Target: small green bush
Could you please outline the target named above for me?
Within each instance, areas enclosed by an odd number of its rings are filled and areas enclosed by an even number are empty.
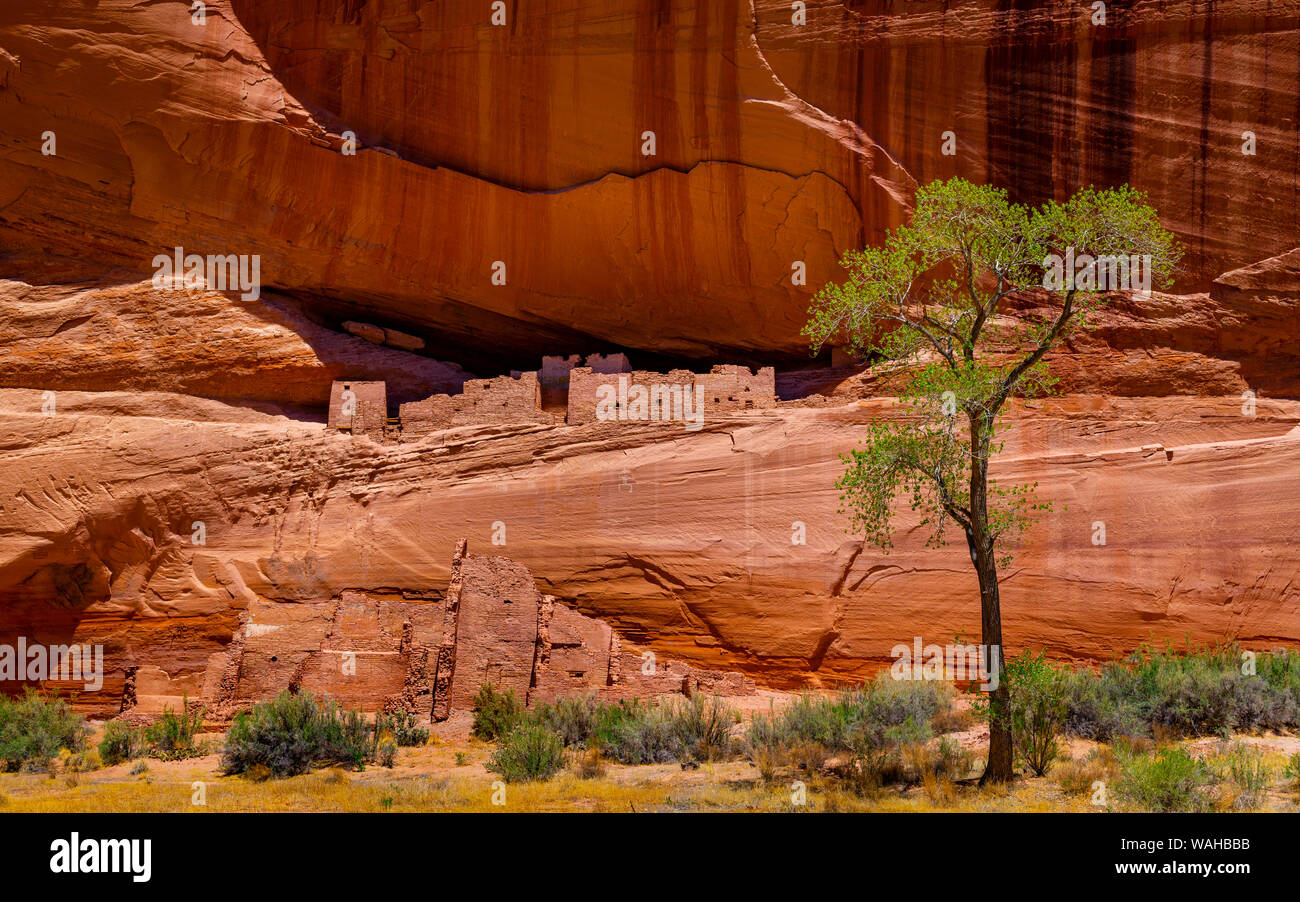
[[[1120,756],[1120,775],[1116,785],[1116,793],[1123,800],[1141,810],[1155,812],[1200,812],[1209,810],[1211,803],[1210,791],[1214,782],[1214,774],[1205,763],[1191,756],[1182,748],[1166,748],[1153,754]]]
[[[511,689],[501,693],[489,684],[483,683],[472,704],[473,716],[472,735],[486,741],[497,741],[510,733],[518,726],[524,715],[524,708]]]
[[[1288,759],[1284,769],[1284,776],[1292,782],[1294,788],[1300,791],[1300,753],[1296,753],[1291,755]]]
[[[490,759],[486,769],[501,775],[507,782],[547,780],[563,767],[563,744],[559,735],[543,727],[531,724],[522,724],[504,738]]]
[[[1233,790],[1232,807],[1242,810],[1255,810],[1263,804],[1275,771],[1260,752],[1241,743],[1234,743],[1226,752],[1213,761],[1220,779],[1226,782]]]
[[[400,709],[387,714],[377,714],[374,728],[376,735],[391,734],[393,742],[399,747],[421,747],[427,744],[430,733],[429,729],[420,725],[412,712]]]
[[[98,746],[101,758],[105,765],[110,766],[139,757],[144,753],[146,747],[144,733],[127,722],[119,720],[111,720],[105,726],[104,734]]]
[[[179,714],[166,705],[161,716],[143,732],[150,757],[166,760],[174,760],[198,756],[206,753],[206,748],[198,746],[193,740],[202,731],[204,710],[202,706],[190,704],[186,695]]]
[[[47,762],[65,748],[74,753],[81,751],[85,744],[87,735],[84,718],[74,712],[62,698],[37,692],[28,687],[20,698],[0,697],[0,760],[7,771],[43,769]]]
[[[1003,677],[1007,681],[1010,700],[1012,731],[1016,756],[1038,776],[1043,776],[1059,754],[1059,737],[1066,714],[1065,685],[1062,673],[1041,652],[1035,656],[1032,652],[1027,651],[1007,662]]]

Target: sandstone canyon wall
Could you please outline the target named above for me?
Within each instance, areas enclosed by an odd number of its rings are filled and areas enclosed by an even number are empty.
[[[276,691],[354,608],[391,658],[414,631],[432,648],[444,634],[411,612],[442,598],[458,538],[523,564],[560,606],[689,665],[739,671],[768,686],[822,685],[865,675],[899,642],[976,636],[975,582],[964,548],[929,550],[911,520],[888,557],[846,534],[833,481],[867,421],[892,414],[888,378],[870,369],[809,369],[800,329],[812,291],[839,273],[836,258],[905,220],[916,185],[953,173],[1007,185],[1020,200],[1063,198],[1079,185],[1129,182],[1142,189],[1190,251],[1173,293],[1114,299],[1095,329],[1052,355],[1065,396],[1018,406],[999,476],[1033,481],[1060,506],[1029,535],[1002,587],[1008,643],[1095,662],[1150,637],[1300,644],[1300,342],[1300,3],[1109,2],[1105,27],[1076,3],[809,3],[806,24],[792,25],[789,3],[558,0],[509,5],[506,26],[488,24],[485,4],[381,0],[216,0],[196,26],[185,3],[11,1],[0,9],[0,639],[103,643],[111,670],[94,710],[115,713],[126,689],[138,699],[230,691],[232,700]],[[334,379],[385,381],[390,405],[459,392],[468,378],[536,367],[542,355],[622,350],[674,361],[775,364],[780,405],[710,417],[699,433],[668,426],[475,423],[390,445],[324,428]],[[204,287],[178,293],[151,285],[151,259],[178,246],[197,253],[260,254],[263,292],[256,302]],[[373,706],[407,678],[399,666],[360,698]],[[356,337],[377,329],[404,334],[422,354]],[[241,648],[248,667],[215,677]],[[248,618],[277,628],[250,636]]]

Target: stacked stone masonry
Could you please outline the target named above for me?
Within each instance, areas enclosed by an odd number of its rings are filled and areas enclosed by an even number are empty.
[[[434,395],[424,400],[400,404],[397,420],[388,420],[385,383],[370,381],[335,381],[332,386],[328,422],[329,427],[381,440],[416,439],[435,431],[465,426],[551,424],[581,425],[607,420],[683,421],[693,412],[698,418],[776,407],[775,374],[770,366],[753,372],[746,366],[716,365],[705,375],[682,369],[663,373],[632,371],[625,354],[589,355],[584,366],[578,366],[579,356],[544,358],[539,371],[516,371],[505,377],[467,381],[459,395]]]
[[[445,592],[346,590],[330,600],[281,603],[258,601],[251,604],[226,650],[212,655],[204,672],[174,679],[148,663],[135,668],[121,704],[125,715],[156,714],[183,696],[200,700],[216,723],[285,689],[331,696],[345,705],[370,711],[402,709],[435,722],[471,708],[474,695],[485,682],[531,703],[591,692],[608,699],[701,694],[734,696],[755,694],[755,684],[740,673],[701,670],[680,662],[657,661],[648,649],[626,643],[606,622],[582,614],[538,591],[528,568],[507,558],[470,555],[463,539],[455,550],[450,581]]]

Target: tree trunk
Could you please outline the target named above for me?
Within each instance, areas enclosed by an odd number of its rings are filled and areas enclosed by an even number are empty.
[[[989,695],[989,750],[986,768],[980,780],[981,785],[991,782],[1005,782],[1013,779],[1013,743],[1011,727],[1009,690],[1005,680],[1002,635],[996,565],[991,548],[981,554],[977,566],[979,576],[981,599],[982,642],[987,652],[990,682],[996,681],[996,687]]]
[[[986,768],[980,780],[981,785],[1009,781],[1013,778],[1013,743],[1010,719],[1009,691],[1004,678],[1004,659],[996,558],[993,539],[988,530],[987,471],[992,428],[992,417],[972,416],[970,508],[972,516],[972,550],[980,588],[982,641],[988,660],[989,682],[997,684],[989,695],[989,750]]]

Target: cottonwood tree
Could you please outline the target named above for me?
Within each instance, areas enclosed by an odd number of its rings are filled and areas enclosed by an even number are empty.
[[[1051,202],[1035,209],[1009,202],[1005,190],[954,179],[920,188],[911,222],[888,233],[883,246],[851,251],[839,261],[851,278],[824,286],[814,298],[805,331],[815,351],[834,343],[876,363],[895,361],[902,384],[897,415],[870,424],[864,444],[844,457],[848,469],[837,482],[852,531],[889,553],[896,501],[907,501],[929,531],[927,546],[940,547],[953,523],[964,533],[980,589],[982,639],[998,682],[989,696],[990,750],[982,782],[1011,780],[1013,756],[997,572],[1010,561],[1008,549],[1038,513],[1052,510],[1030,484],[1002,484],[989,478],[989,460],[1000,451],[1001,414],[1010,398],[1043,395],[1055,386],[1043,356],[1077,329],[1086,327],[1109,290],[1167,285],[1182,253],[1141,194],[1128,187],[1082,190],[1063,203]]]

